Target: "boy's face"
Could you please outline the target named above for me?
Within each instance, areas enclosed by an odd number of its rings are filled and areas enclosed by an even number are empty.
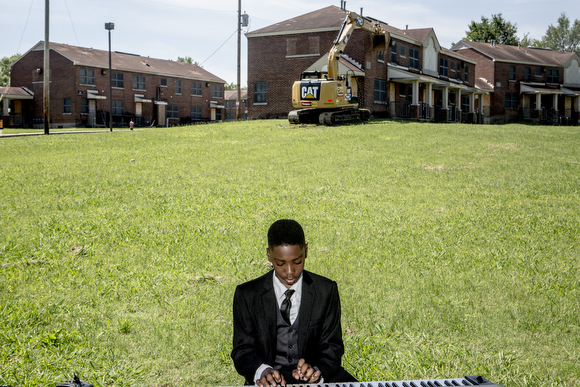
[[[303,246],[299,245],[287,245],[275,246],[271,248],[267,248],[267,253],[268,259],[273,265],[276,277],[288,288],[292,286],[297,282],[301,275],[304,267],[305,260],[307,256],[307,243]]]

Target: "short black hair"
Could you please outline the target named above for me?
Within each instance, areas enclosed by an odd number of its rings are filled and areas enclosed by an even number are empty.
[[[304,246],[306,242],[304,232],[301,226],[297,221],[290,219],[279,219],[271,225],[268,231],[268,246],[271,247],[287,245],[299,245]]]

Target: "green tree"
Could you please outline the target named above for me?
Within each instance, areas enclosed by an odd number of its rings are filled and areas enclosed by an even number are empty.
[[[193,58],[189,56],[184,56],[186,57],[178,57],[177,62],[187,63],[197,65],[195,66],[203,67],[198,62],[193,60]]]
[[[226,91],[227,90],[237,90],[237,83],[236,85],[233,81],[232,83],[226,83],[224,86]]]
[[[10,57],[3,57],[0,62],[0,87],[6,86],[10,86],[10,73],[9,68],[17,59],[21,57],[21,54],[16,54]]]
[[[534,44],[539,47],[553,49],[551,50],[574,52],[580,50],[580,20],[575,19],[573,26],[564,11],[558,19],[558,26],[550,25],[541,40],[535,40]]]
[[[492,15],[491,19],[481,16],[481,22],[472,21],[469,26],[469,30],[466,33],[466,40],[481,42],[489,42],[494,41],[499,44],[514,45],[518,45],[520,41],[517,36],[517,25],[503,19],[502,14]]]

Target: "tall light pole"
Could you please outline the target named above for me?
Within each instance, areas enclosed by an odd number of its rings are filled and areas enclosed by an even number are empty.
[[[111,133],[112,131],[112,95],[112,75],[111,70],[112,66],[111,53],[111,32],[114,28],[114,23],[110,22],[106,23],[105,24],[105,29],[109,31],[108,33],[109,45],[109,70],[108,68],[109,76],[109,126]]]

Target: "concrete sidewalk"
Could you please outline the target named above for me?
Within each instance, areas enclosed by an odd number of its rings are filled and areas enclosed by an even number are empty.
[[[132,131],[128,129],[115,129],[111,132],[109,129],[103,130],[89,130],[67,131],[50,131],[49,135],[75,134],[88,133],[106,133],[121,132]],[[6,134],[2,133],[4,130],[0,130],[0,138],[22,137],[27,136],[38,136],[45,135],[44,132],[18,133],[14,133]],[[133,131],[138,131],[145,130],[145,128],[141,128],[137,129],[133,129]]]

